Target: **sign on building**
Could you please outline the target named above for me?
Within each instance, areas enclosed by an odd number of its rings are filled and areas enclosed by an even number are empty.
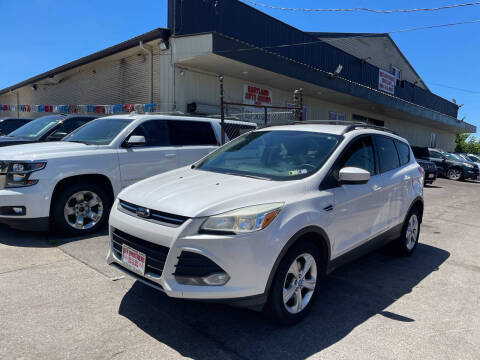
[[[388,72],[383,70],[379,69],[379,78],[378,89],[384,91],[393,95],[395,92],[395,88],[396,80],[395,76]]]
[[[244,84],[243,93],[243,104],[254,105],[256,106],[248,106],[244,107],[244,111],[243,118],[244,121],[254,122],[259,124],[263,124],[265,120],[265,115],[263,106],[267,106],[272,105],[272,93],[271,89],[259,87],[260,86],[254,85]]]

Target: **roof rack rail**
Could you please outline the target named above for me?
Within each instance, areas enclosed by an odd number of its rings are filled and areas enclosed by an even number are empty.
[[[185,113],[184,113],[180,111],[168,111],[164,112],[145,112],[144,115],[170,115],[185,116]]]
[[[356,121],[331,120],[309,120],[307,121],[299,121],[267,124],[259,127],[259,129],[266,128],[274,126],[295,125],[311,124],[328,125],[343,125],[347,127],[342,131],[342,135],[357,129],[372,129],[386,132],[398,135],[395,131],[381,126],[373,125],[364,122]]]
[[[358,129],[372,129],[387,132],[395,135],[399,135],[396,132],[390,129],[380,126],[363,123],[361,124],[353,124],[346,127],[342,133],[342,135],[343,135],[351,131]]]

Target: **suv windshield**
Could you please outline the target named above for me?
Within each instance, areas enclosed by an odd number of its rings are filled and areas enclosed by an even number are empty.
[[[101,118],[88,123],[78,129],[70,135],[66,137],[63,141],[84,143],[91,145],[109,145],[115,137],[133,120],[129,119]]]
[[[13,136],[35,138],[39,138],[50,130],[58,124],[62,117],[57,115],[51,116],[45,116],[32,121],[22,126],[16,130],[10,133],[9,136]]]
[[[265,178],[271,180],[293,180],[309,176],[320,169],[341,140],[342,136],[314,132],[277,130],[278,131],[262,131],[249,133],[238,138],[214,152],[198,165],[198,169],[235,175]]]

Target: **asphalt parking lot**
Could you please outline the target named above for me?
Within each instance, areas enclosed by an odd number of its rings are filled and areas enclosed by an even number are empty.
[[[382,249],[334,272],[323,285],[322,294],[307,319],[294,327],[282,328],[269,323],[260,314],[226,306],[175,300],[128,278],[104,263],[109,243],[105,234],[88,238],[67,239],[0,228],[0,359],[175,359],[184,357],[196,359],[306,359],[478,359],[480,352],[480,182],[455,182],[442,179],[424,190],[426,206],[419,247],[411,258],[397,258],[387,249]]]

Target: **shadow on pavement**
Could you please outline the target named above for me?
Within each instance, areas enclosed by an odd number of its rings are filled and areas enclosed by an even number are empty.
[[[8,246],[25,247],[33,247],[40,248],[53,247],[69,243],[101,236],[108,235],[108,227],[106,226],[99,231],[93,234],[76,237],[67,237],[56,234],[52,232],[30,232],[12,229],[5,225],[0,225],[0,243]]]
[[[397,314],[384,310],[398,299],[409,292],[426,277],[438,268],[450,255],[447,251],[429,245],[419,244],[415,254],[408,258],[400,258],[393,256],[388,248],[382,249],[339,269],[330,275],[322,286],[320,295],[311,312],[303,322],[290,328],[280,327],[268,322],[261,314],[242,309],[237,309],[227,306],[172,299],[157,291],[137,281],[123,298],[118,313],[127,318],[152,337],[174,349],[184,356],[196,359],[207,359],[208,347],[213,343],[222,349],[232,352],[236,357],[250,359],[304,359],[334,344],[346,336],[355,328],[377,313],[393,321],[410,322],[416,321],[401,314]],[[190,332],[200,336],[182,336],[182,330],[187,327]],[[203,339],[209,339],[208,344]]]

